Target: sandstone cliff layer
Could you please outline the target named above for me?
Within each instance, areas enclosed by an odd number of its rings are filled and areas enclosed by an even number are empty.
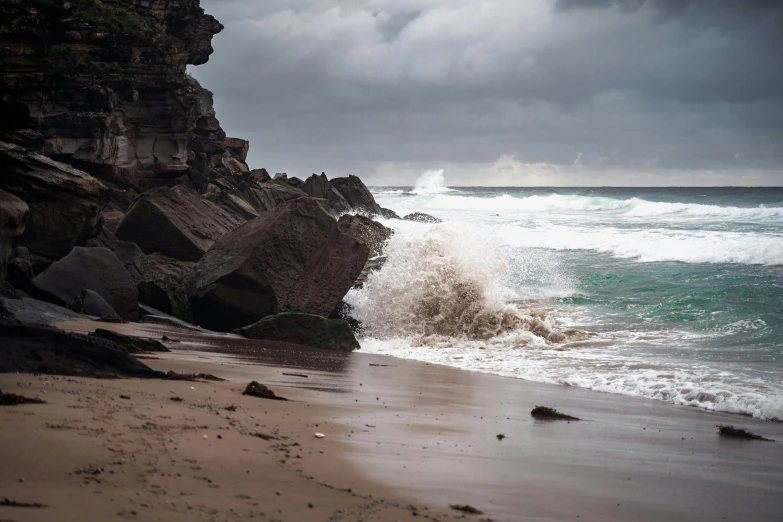
[[[212,94],[186,73],[186,66],[204,64],[212,53],[211,38],[224,27],[201,8],[197,0],[3,0],[0,5],[0,128],[11,141],[52,158],[70,164],[105,181],[141,192],[153,187],[174,185],[184,176],[196,186],[205,186],[206,179],[229,173],[246,172],[247,141],[226,138],[212,107]]]

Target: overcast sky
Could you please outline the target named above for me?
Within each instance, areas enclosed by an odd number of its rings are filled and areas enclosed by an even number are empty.
[[[783,185],[783,0],[202,0],[202,6],[226,26],[214,39],[215,53],[207,64],[193,69],[194,75],[215,94],[217,114],[227,134],[251,140],[250,166],[302,177],[324,170],[330,177],[357,174],[369,184],[408,185],[427,169],[444,168],[450,185]]]

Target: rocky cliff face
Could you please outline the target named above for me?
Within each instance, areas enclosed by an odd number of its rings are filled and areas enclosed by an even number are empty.
[[[7,139],[62,162],[68,163],[105,181],[140,192],[150,188],[174,185],[185,176],[197,188],[205,187],[208,179],[249,171],[244,163],[248,142],[225,137],[212,106],[212,94],[187,75],[185,66],[205,63],[212,52],[211,38],[224,27],[199,6],[199,0],[3,0],[0,6],[0,128]]]

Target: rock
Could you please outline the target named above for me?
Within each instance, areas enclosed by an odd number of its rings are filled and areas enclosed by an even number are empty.
[[[115,233],[117,228],[118,228],[124,217],[124,213],[119,211],[105,211],[102,213],[103,217],[103,227],[112,233]]]
[[[282,312],[294,312],[326,315],[332,311],[352,285],[368,258],[369,250],[366,245],[339,231],[336,221],[314,199],[303,197],[280,205],[223,237],[213,246],[195,267],[189,293],[192,309],[197,323],[211,329],[229,331],[253,323],[266,316]]]
[[[347,177],[337,178],[333,178],[330,183],[348,202],[353,209],[365,212],[371,215],[377,215],[381,214],[381,208],[377,203],[369,190],[357,176],[351,175]]]
[[[319,176],[314,174],[305,181],[302,190],[312,197],[324,199],[328,202],[328,206],[333,213],[338,215],[351,209],[351,205],[348,202],[329,182],[325,174],[323,173]]]
[[[323,317],[308,314],[288,313],[282,313],[268,317],[248,326],[240,329],[236,332],[251,339],[286,342],[316,348],[350,352],[361,348],[347,321],[330,319]]]
[[[92,290],[104,299],[123,319],[134,320],[138,315],[138,293],[135,283],[115,254],[107,248],[92,248],[76,247],[67,256],[53,264],[33,280],[32,284],[39,292],[55,298],[64,304],[69,304],[80,297],[82,290]]]
[[[99,181],[86,173],[15,145],[0,142],[0,187],[25,201],[30,211],[24,233],[18,241],[19,245],[27,247],[32,255],[45,265],[66,255],[72,248],[97,235],[100,228],[103,196],[105,188]]]
[[[233,216],[216,205],[201,198],[197,192],[182,185],[172,188],[161,188],[149,191],[139,196],[124,217],[115,234],[117,238],[134,243],[139,246],[144,253],[149,254],[158,252],[172,258],[184,261],[198,261],[216,240],[242,223],[243,219]]]
[[[355,334],[361,333],[362,327],[362,322],[354,318],[351,314],[353,310],[352,306],[344,301],[340,301],[335,309],[329,314],[328,319],[345,321],[350,327]]]
[[[73,302],[69,304],[68,308],[78,313],[84,314],[113,322],[121,322],[122,320],[115,310],[99,295],[95,292],[85,288]]]
[[[385,244],[394,232],[391,229],[369,218],[359,215],[342,215],[338,221],[338,227],[340,231],[357,239],[369,247],[370,251],[370,256],[373,257],[381,255]]]
[[[301,190],[284,184],[270,183],[266,183],[253,188],[253,192],[261,203],[264,210],[271,210],[279,205],[279,204],[306,196],[308,195]]]
[[[443,221],[440,219],[420,212],[416,212],[407,215],[402,218],[404,220],[417,222],[424,223],[440,223]]]
[[[243,392],[243,396],[244,395],[252,396],[265,399],[279,400],[286,401],[287,399],[277,396],[274,392],[264,385],[257,382],[258,381],[253,381],[248,384],[246,388]]]
[[[74,321],[81,320],[90,322],[90,318],[57,305],[18,295],[10,295],[4,292],[5,296],[0,297],[0,328],[20,326],[33,327],[45,327],[58,322]]]
[[[183,329],[213,335],[225,335],[224,333],[216,332],[204,329],[169,315],[150,307],[140,304],[140,312],[143,314],[139,321],[141,323],[152,324],[156,324],[168,326],[172,326]]]
[[[399,215],[395,212],[393,210],[381,207],[380,216],[386,219],[401,219]]]
[[[116,375],[139,377],[162,377],[163,373],[154,371],[130,355],[127,350],[113,342],[93,336],[70,334],[54,328],[39,328],[19,326],[0,328],[0,373],[28,373],[66,375],[93,377]]]
[[[238,138],[227,137],[223,141],[224,146],[231,152],[233,156],[239,159],[240,161],[245,162],[249,151],[249,141]]]
[[[192,322],[192,316],[185,286],[186,281],[193,269],[195,263],[171,259],[161,254],[139,255],[135,260],[135,266],[139,274],[137,285],[140,301],[162,311],[185,321]]]
[[[249,175],[250,180],[259,183],[263,183],[268,182],[272,180],[268,172],[264,167],[260,169],[254,169],[250,171],[250,177]]]
[[[29,251],[26,247],[15,247],[12,252],[7,267],[6,281],[16,288],[24,290],[29,290],[34,277],[33,266]]]
[[[5,280],[7,273],[7,265],[12,255],[13,243],[16,238],[22,235],[25,229],[25,225],[29,216],[29,209],[26,203],[12,194],[0,189],[0,281]]]
[[[304,181],[297,177],[291,177],[289,178],[287,174],[283,173],[282,174],[278,173],[273,177],[273,182],[286,185],[302,190],[304,186]]]

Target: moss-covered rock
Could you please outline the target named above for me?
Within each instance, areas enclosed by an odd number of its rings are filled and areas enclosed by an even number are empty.
[[[346,321],[329,319],[315,315],[294,313],[282,313],[267,317],[249,326],[239,329],[238,333],[252,339],[279,341],[293,343],[311,347],[339,351],[353,351],[361,348],[349,325]]]

